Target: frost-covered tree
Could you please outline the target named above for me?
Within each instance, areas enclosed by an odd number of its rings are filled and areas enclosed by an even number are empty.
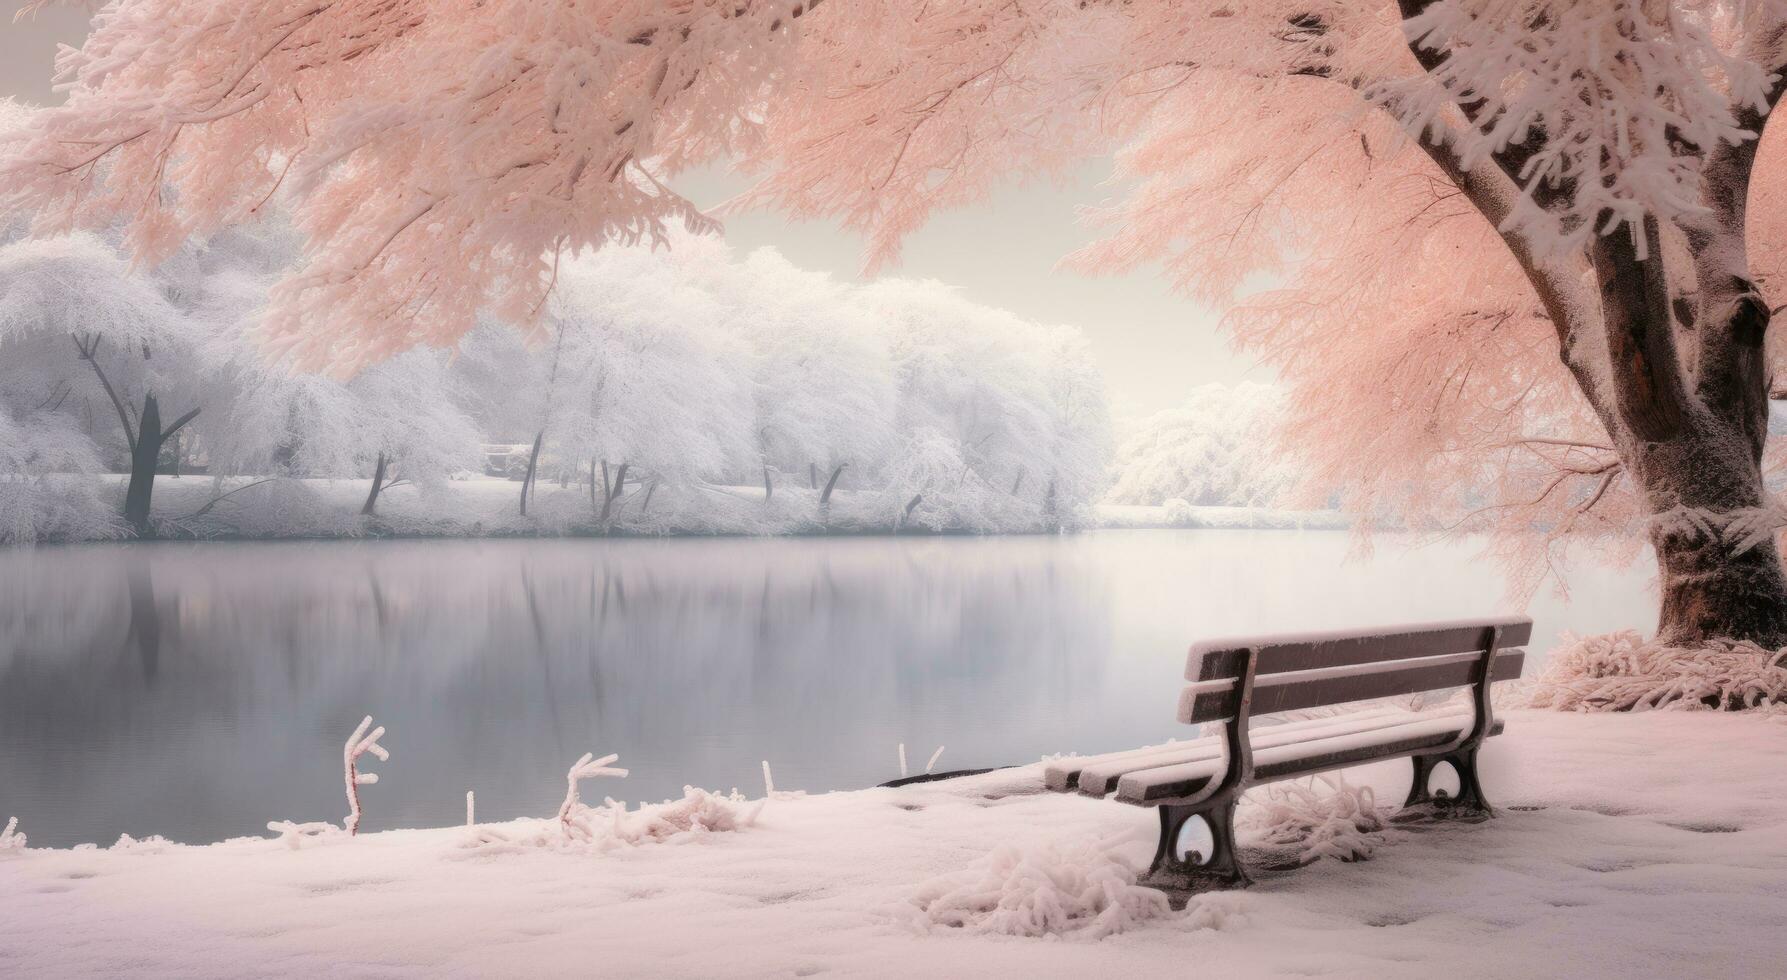
[[[1211,384],[1195,387],[1182,404],[1137,420],[1120,444],[1113,465],[1116,476],[1108,497],[1115,503],[1158,505],[1180,498],[1194,505],[1271,507],[1278,505],[1299,477],[1297,466],[1272,449],[1283,414],[1283,394],[1275,386],[1243,381],[1237,385]]]
[[[5,397],[83,411],[90,435],[98,436],[99,420],[111,415],[122,447],[128,478],[122,516],[138,536],[151,535],[150,512],[155,475],[171,440],[200,413],[195,405],[176,417],[163,417],[161,400],[184,407],[195,401],[194,369],[201,333],[194,320],[175,306],[159,282],[130,274],[126,260],[96,235],[80,234],[60,238],[18,241],[0,250],[0,347],[11,365]],[[90,374],[77,382],[49,366],[59,362],[79,365]],[[68,396],[78,389],[83,397],[71,403]]]
[[[624,464],[639,479],[687,485],[736,473],[752,448],[750,392],[739,343],[725,326],[723,312],[711,292],[689,288],[685,264],[711,258],[725,262],[723,247],[708,243],[668,257],[645,249],[614,250],[563,263],[549,304],[548,323],[563,338],[553,426],[557,443],[569,461],[609,467],[611,496],[617,490],[618,468]]]
[[[478,432],[456,401],[444,353],[416,349],[379,363],[345,381],[325,374],[297,371],[267,360],[251,339],[230,345],[230,361],[219,369],[232,375],[229,394],[213,415],[218,423],[203,430],[213,473],[370,479],[361,514],[374,515],[381,493],[402,482],[429,491],[440,491],[452,474],[475,466]]]
[[[12,407],[0,398],[0,544],[27,545],[46,539],[87,539],[111,537],[122,530],[122,525],[110,514],[92,479],[80,479],[103,468],[96,445],[80,428],[77,417],[48,403],[17,418]]]
[[[1102,384],[1085,369],[1085,351],[1056,331],[968,301],[939,283],[884,280],[865,287],[852,299],[887,329],[896,387],[895,424],[898,441],[888,462],[887,484],[899,492],[900,519],[995,527],[1003,521],[994,515],[1014,507],[1030,509],[1050,524],[1079,517],[1075,511],[1096,496],[1109,436]]]
[[[726,328],[724,312],[710,292],[691,285],[687,265],[704,257],[727,262],[722,246],[689,239],[673,256],[642,249],[618,249],[562,261],[537,334],[525,339],[502,324],[488,324],[460,346],[457,370],[467,403],[488,431],[534,439],[537,460],[529,466],[552,478],[589,478],[593,508],[602,521],[612,517],[626,484],[647,488],[654,482],[686,485],[730,477],[752,449],[750,393],[738,342]]]
[[[121,0],[99,13],[89,42],[59,62],[68,103],[35,115],[4,157],[10,200],[55,227],[130,219],[133,243],[148,255],[247,215],[279,187],[296,192],[308,259],[282,283],[269,326],[291,349],[314,360],[368,361],[424,340],[452,341],[489,305],[517,322],[534,318],[561,250],[659,236],[668,220],[696,217],[663,176],[726,154],[768,170],[753,199],[866,229],[880,258],[935,209],[973,201],[1014,172],[1046,172],[1124,144],[1120,170],[1139,189],[1108,212],[1114,237],[1082,258],[1105,269],[1159,260],[1182,286],[1226,301],[1256,272],[1284,272],[1289,290],[1250,301],[1238,335],[1280,367],[1318,481],[1355,484],[1352,506],[1448,522],[1457,484],[1497,474],[1496,496],[1474,525],[1650,541],[1662,569],[1662,634],[1679,642],[1726,636],[1787,645],[1787,588],[1762,477],[1783,209],[1750,207],[1779,192],[1781,159],[1764,124],[1787,83],[1787,7],[1730,0],[1235,0],[1219,4],[1053,0],[688,3],[503,0],[467,6],[269,2],[244,8],[199,0]]]
[[[854,467],[857,485],[873,485],[877,468],[894,443],[895,388],[884,337],[876,322],[851,300],[849,290],[821,275],[797,269],[770,249],[762,249],[740,262],[687,265],[701,275],[726,308],[731,327],[749,348],[756,437],[768,489],[771,471],[804,483],[827,503],[848,468]]]

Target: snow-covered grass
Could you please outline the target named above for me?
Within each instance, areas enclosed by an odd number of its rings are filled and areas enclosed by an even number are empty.
[[[404,484],[381,492],[376,516],[360,515],[368,481],[238,477],[219,481],[202,475],[162,476],[156,482],[153,513],[160,535],[175,539],[550,536],[604,534],[660,536],[923,532],[1016,533],[1057,531],[1059,523],[1033,507],[965,508],[923,502],[907,513],[908,496],[838,489],[824,507],[817,492],[805,487],[778,487],[766,501],[762,486],[669,486],[630,489],[618,499],[607,522],[600,521],[586,485],[539,483],[524,517],[519,512],[520,482],[472,475],[428,491]],[[1165,507],[1103,504],[1090,508],[1081,526],[1138,529],[1337,529],[1349,524],[1339,512],[1186,505],[1176,500]],[[108,540],[125,533],[116,515],[125,479],[120,475],[83,476],[68,474],[45,477],[64,511],[78,509],[80,518],[44,522],[32,535],[46,541]]]
[[[1527,702],[1532,706],[1575,711],[1619,711],[1670,708],[1692,710],[1764,707],[1787,712],[1787,650],[1771,651],[1749,642],[1712,642],[1704,648],[1679,648],[1627,630],[1598,636],[1566,637],[1566,643],[1551,655],[1543,672],[1533,681]]]
[[[1040,789],[1040,765],[906,787],[804,796],[778,792],[753,825],[711,834],[691,823],[608,846],[494,846],[483,833],[564,842],[552,815],[507,824],[317,837],[295,851],[276,839],[252,838],[193,848],[152,839],[114,847],[0,852],[0,972],[12,976],[514,976],[1118,976],[1149,972],[1219,976],[1515,977],[1778,976],[1787,938],[1787,720],[1758,713],[1576,714],[1519,709],[1484,753],[1486,787],[1501,813],[1488,822],[1387,825],[1369,860],[1271,872],[1256,862],[1254,889],[1198,898],[1182,913],[1163,909],[1129,883],[1153,849],[1153,812]],[[1380,800],[1399,799],[1409,766],[1392,762],[1347,772]],[[1244,804],[1243,844],[1262,847],[1271,802],[1258,790]]]

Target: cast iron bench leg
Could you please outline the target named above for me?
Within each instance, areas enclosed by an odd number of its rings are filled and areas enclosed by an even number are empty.
[[[1477,765],[1478,745],[1469,745],[1446,754],[1412,757],[1414,778],[1409,795],[1402,808],[1407,811],[1420,807],[1424,815],[1481,819],[1495,815],[1482,790]],[[1428,792],[1431,773],[1443,762],[1450,763],[1458,776],[1459,788],[1455,797],[1442,793],[1438,795]]]
[[[1161,827],[1161,835],[1152,867],[1138,883],[1166,892],[1174,909],[1183,908],[1191,894],[1205,891],[1246,887],[1252,883],[1241,863],[1235,839],[1234,819],[1238,797],[1231,795],[1225,798],[1192,805],[1163,805],[1158,808]],[[1175,844],[1181,828],[1193,817],[1203,817],[1210,830],[1213,852],[1199,863],[1193,860],[1181,860],[1175,854]]]

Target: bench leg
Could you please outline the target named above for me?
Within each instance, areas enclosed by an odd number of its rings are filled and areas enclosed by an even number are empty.
[[[1234,821],[1237,799],[1232,795],[1224,800],[1211,801],[1195,806],[1158,806],[1161,834],[1153,866],[1137,883],[1166,892],[1174,909],[1182,909],[1191,895],[1203,891],[1246,887],[1252,883],[1242,866],[1235,840]],[[1182,860],[1176,853],[1176,844],[1182,828],[1195,817],[1204,820],[1210,832],[1210,854],[1188,853]]]
[[[1434,816],[1476,818],[1493,817],[1493,812],[1483,792],[1477,767],[1478,746],[1470,746],[1447,754],[1412,757],[1414,778],[1404,811],[1419,808]],[[1451,763],[1460,783],[1456,796],[1430,792],[1430,778],[1441,762]]]

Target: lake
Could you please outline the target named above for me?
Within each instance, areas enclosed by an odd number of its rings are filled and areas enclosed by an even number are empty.
[[[896,746],[904,742],[913,773],[943,744],[938,770],[1030,762],[1047,753],[1108,751],[1187,734],[1173,720],[1186,646],[1197,638],[1465,617],[1506,611],[1502,576],[1471,542],[1416,545],[1386,535],[1362,558],[1345,532],[1121,530],[1057,537],[398,541],[83,545],[0,552],[0,821],[15,814],[35,847],[112,842],[122,833],[196,843],[264,833],[267,820],[341,820],[341,744],[365,713],[388,727],[389,762],[366,761],[381,781],[363,789],[366,830],[460,823],[465,791],[476,790],[480,821],[555,812],[568,766],[583,752],[618,752],[631,777],[586,783],[584,797],[658,801],[691,785],[761,794],[760,759],[772,763],[778,789],[858,788],[900,776]],[[1547,589],[1531,604],[1537,656],[1559,635],[1655,626],[1649,568],[1575,570],[1567,602]]]

